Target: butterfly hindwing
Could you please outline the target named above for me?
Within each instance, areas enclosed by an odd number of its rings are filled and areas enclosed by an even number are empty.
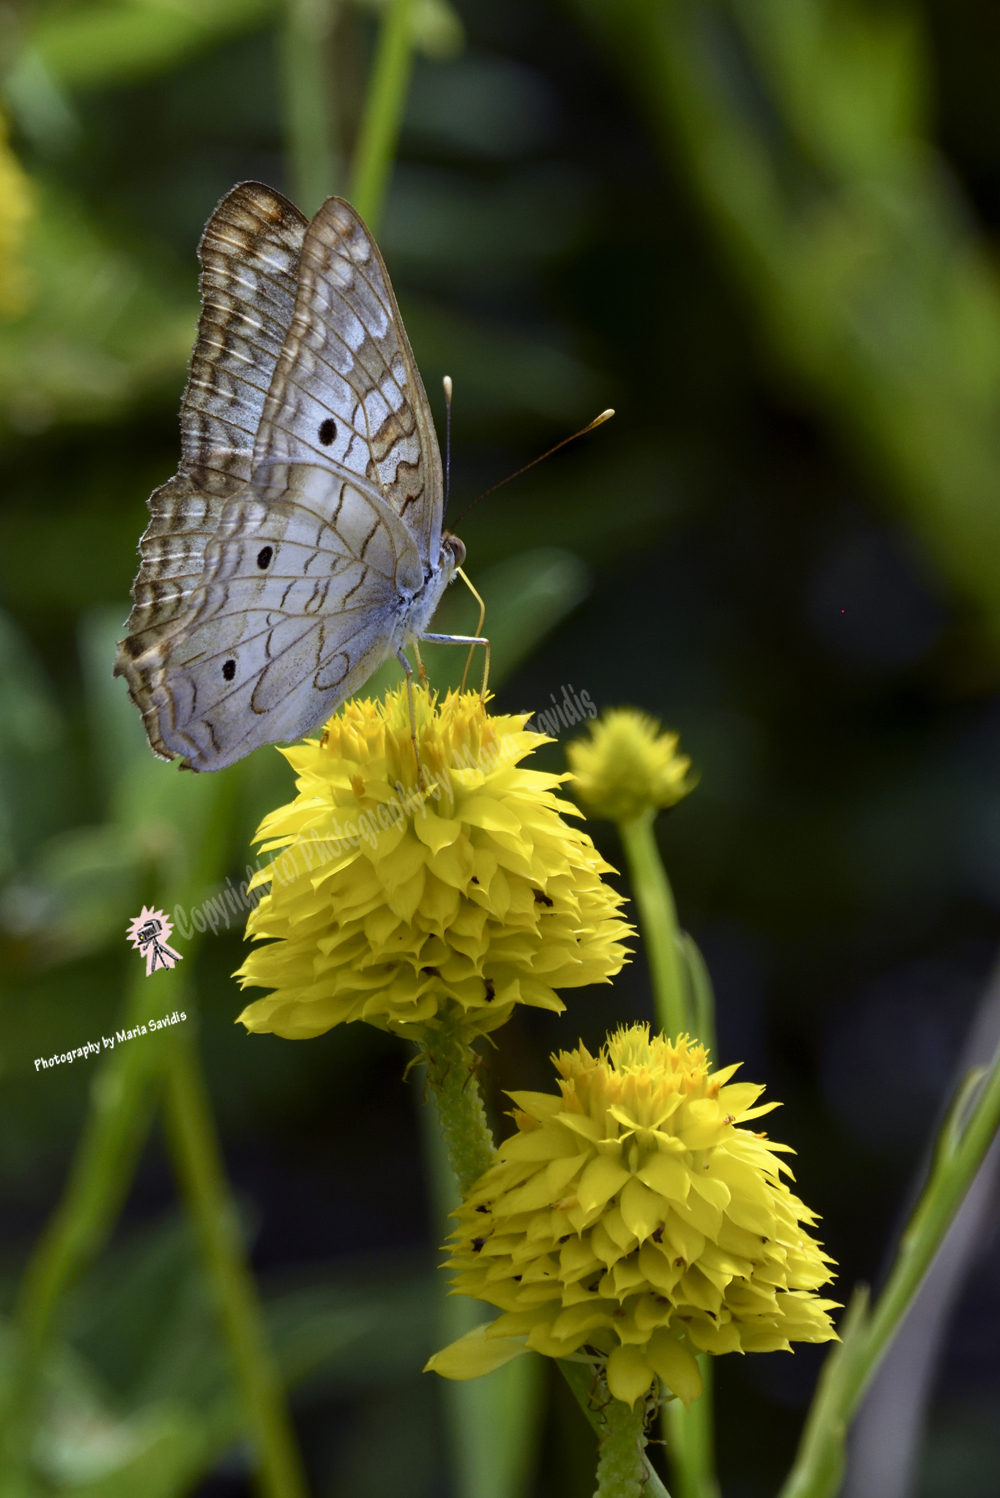
[[[255,462],[274,457],[329,465],[369,480],[411,532],[423,560],[436,567],[440,549],[443,501],[441,460],[428,402],[402,323],[385,266],[369,232],[350,204],[332,197],[319,210],[306,232],[299,264],[299,287],[293,317],[274,375],[257,438]]]
[[[214,770],[231,763],[265,742],[301,737],[349,696],[401,642],[396,638],[400,590],[417,591],[423,579],[423,565],[403,524],[363,480],[348,481],[314,465],[274,464],[267,487],[247,488],[224,505],[217,536],[206,547],[204,579],[193,595],[191,619],[180,637],[165,640],[165,650],[150,655],[152,693],[164,742],[170,753],[184,755],[194,769]]]

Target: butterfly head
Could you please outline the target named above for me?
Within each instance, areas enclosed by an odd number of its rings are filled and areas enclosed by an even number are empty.
[[[466,548],[463,542],[456,536],[445,531],[442,536],[442,551],[446,555],[441,559],[448,565],[450,553],[450,564],[449,571],[453,572],[464,565],[466,557]]]

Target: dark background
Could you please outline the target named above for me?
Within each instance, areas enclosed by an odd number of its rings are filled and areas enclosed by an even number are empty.
[[[799,1192],[818,1212],[844,1291],[880,1274],[994,959],[1000,898],[1000,658],[989,581],[956,563],[946,497],[922,494],[851,404],[850,389],[789,352],[776,291],[768,300],[706,204],[684,139],[655,123],[634,56],[609,44],[596,6],[464,3],[465,50],[418,61],[380,239],[433,403],[446,370],[455,380],[454,509],[610,404],[616,420],[478,507],[460,525],[474,580],[529,552],[564,570],[547,631],[497,691],[499,710],[539,710],[569,682],[603,707],[636,703],[679,732],[702,777],[697,792],[661,821],[661,842],[683,922],[701,944],[717,989],[719,1052],[786,1104],[772,1132],[796,1147]],[[25,311],[0,327],[0,593],[6,642],[0,672],[5,891],[0,899],[0,1254],[8,1288],[57,1199],[86,1107],[87,1066],[36,1075],[32,1058],[111,1030],[134,957],[119,935],[139,906],[141,856],[115,829],[113,756],[99,726],[114,629],[125,617],[147,493],[177,465],[177,407],[194,318],[197,237],[216,200],[238,179],[259,178],[293,194],[284,148],[279,16],[261,8],[172,55],[58,52],[60,8],[22,14],[9,30],[7,108],[15,151],[34,184],[37,216],[24,252],[31,286]],[[316,1494],[450,1493],[440,1386],[418,1368],[435,1341],[432,1268],[439,1225],[427,1206],[416,1088],[403,1082],[404,1044],[358,1025],[300,1045],[235,1029],[242,942],[236,930],[206,940],[196,964],[204,1054],[219,1126],[265,1290],[378,1307],[381,1347],[328,1356],[293,1401]],[[102,1408],[120,1413],[167,1379],[161,1341],[191,1267],[163,1145],[153,1136],[110,1253],[74,1301],[68,1334]],[[952,3],[890,13],[922,30],[923,145],[947,186],[948,211],[990,270],[1000,202],[1000,21],[987,7]],[[982,1242],[941,1356],[920,1467],[919,1498],[986,1498],[997,1491],[1000,1273],[994,1228]],[[725,1498],[772,1494],[789,1464],[821,1358],[808,1348],[795,1354],[719,1359],[719,1463]],[[613,987],[568,994],[565,1016],[517,1015],[485,1062],[494,1086],[548,1087],[547,1052],[652,1012],[641,948]],[[534,1492],[583,1496],[593,1473],[587,1433],[565,1390],[552,1380]],[[332,47],[343,148],[351,146],[374,29],[370,11],[343,9]],[[265,750],[229,860],[239,879],[256,818],[293,788],[274,750]],[[251,1490],[240,1445],[197,1491],[234,1498]],[[86,1454],[53,1466],[63,1486],[88,1492]],[[49,70],[44,88],[22,61],[35,29]],[[762,71],[754,117],[781,118]],[[622,860],[612,828],[589,829],[612,864]],[[969,337],[994,336],[975,310]],[[970,550],[991,546],[970,521]]]

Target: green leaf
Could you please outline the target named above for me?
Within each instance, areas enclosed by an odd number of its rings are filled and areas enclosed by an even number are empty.
[[[130,0],[114,4],[51,6],[42,11],[29,38],[33,49],[54,81],[71,88],[130,83],[169,69],[194,53],[229,36],[236,35],[264,24],[277,10],[276,0]]]
[[[38,210],[28,243],[27,262],[32,301],[24,315],[0,325],[0,425],[19,433],[38,433],[58,421],[107,419],[120,413],[183,371],[193,338],[197,310],[192,299],[175,288],[149,264],[116,247],[76,200],[53,186],[38,189]]]
[[[170,1218],[105,1257],[69,1300],[68,1339],[57,1348],[47,1369],[48,1415],[35,1444],[39,1475],[74,1498],[171,1498],[189,1491],[243,1435],[243,1412],[217,1328],[212,1298],[200,1268],[190,1227],[184,1219]],[[332,1281],[273,1295],[266,1302],[267,1323],[280,1373],[287,1387],[308,1381],[313,1389],[356,1391],[405,1378],[416,1378],[431,1349],[436,1299],[431,1281],[423,1275],[361,1289]],[[0,1383],[11,1352],[9,1331],[0,1338]]]

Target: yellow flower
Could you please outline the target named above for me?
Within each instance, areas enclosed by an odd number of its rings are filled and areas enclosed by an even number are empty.
[[[651,809],[661,809],[674,805],[695,788],[697,777],[689,778],[691,759],[677,753],[678,734],[662,732],[658,722],[636,709],[622,708],[608,711],[590,729],[591,737],[578,739],[569,744],[566,751],[574,775],[576,794],[591,816],[622,823],[632,821]]]
[[[417,728],[425,790],[418,789],[406,690],[388,691],[383,703],[353,700],[329,721],[321,738],[283,751],[297,773],[298,796],[266,818],[257,835],[266,850],[284,850],[253,881],[271,886],[248,921],[248,935],[273,941],[253,951],[239,972],[243,984],[274,989],[239,1015],[246,1028],[298,1039],[322,1034],[338,1023],[361,1019],[419,1040],[444,1023],[468,1039],[504,1024],[518,1003],[559,1011],[565,1008],[554,990],[605,981],[622,967],[631,930],[618,913],[624,899],[600,879],[609,868],[586,835],[563,819],[579,812],[552,792],[565,777],[520,768],[519,762],[547,738],[523,729],[528,716],[491,716],[475,693],[449,693],[442,703],[423,690],[416,693]]]
[[[427,1366],[453,1379],[471,1377],[529,1349],[558,1358],[589,1350],[605,1367],[612,1396],[632,1406],[658,1376],[671,1394],[688,1404],[702,1392],[696,1354],[788,1349],[792,1341],[821,1342],[836,1337],[828,1313],[835,1305],[814,1293],[831,1279],[830,1261],[803,1225],[817,1220],[781,1180],[783,1147],[742,1126],[779,1105],[754,1106],[763,1088],[729,1081],[737,1066],[710,1074],[706,1049],[681,1036],[676,1045],[638,1025],[616,1031],[596,1059],[582,1046],[554,1057],[561,1094],[513,1093],[517,1132],[499,1148],[497,1161],[468,1192],[452,1240],[455,1291],[499,1306],[502,1316],[435,1355]]]
[[[9,144],[6,123],[0,115],[0,315],[11,316],[21,312],[28,302],[28,287],[23,257],[27,227],[33,208],[31,185]]]

